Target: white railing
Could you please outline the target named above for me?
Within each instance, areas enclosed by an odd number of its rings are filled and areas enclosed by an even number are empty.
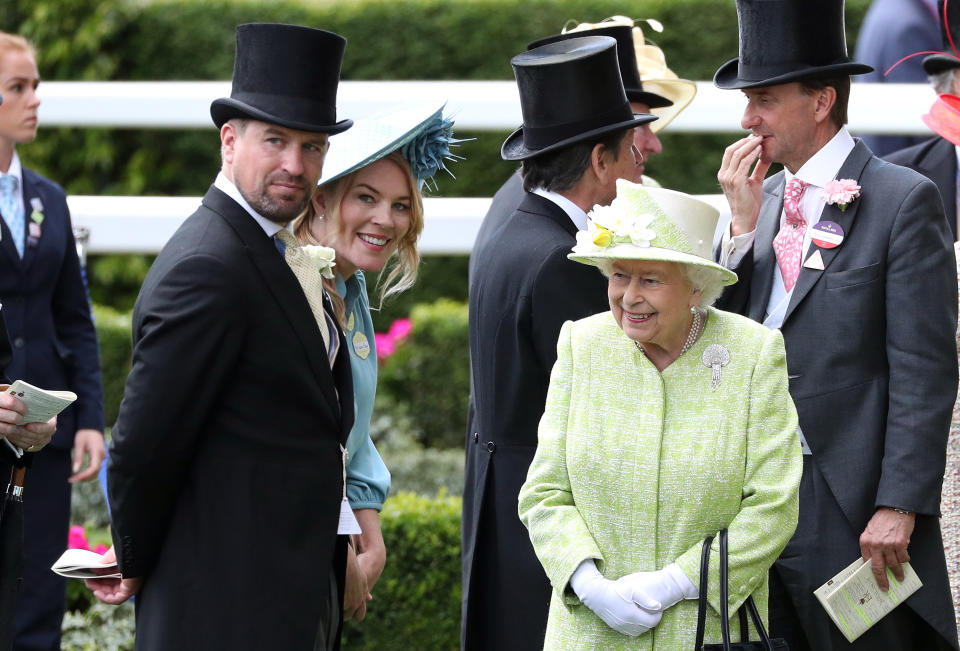
[[[40,123],[45,127],[58,126],[128,128],[213,128],[208,107],[214,98],[230,95],[230,82],[46,82],[41,85]],[[404,81],[352,82],[341,82],[338,98],[339,117],[364,117],[406,102],[446,103],[460,130],[513,130],[522,121],[516,84],[508,81]],[[198,206],[200,197],[149,197],[71,196],[69,202],[75,225],[89,228],[89,253],[156,253],[182,221]],[[930,133],[920,118],[936,97],[928,86],[920,84],[854,84],[849,107],[850,129],[855,134]],[[420,246],[424,253],[469,253],[490,200],[485,198],[430,199],[425,200],[425,227]],[[671,132],[737,132],[745,100],[740,92],[719,90],[708,82],[699,82],[697,99],[669,126]],[[726,204],[721,194],[701,197],[723,209]]]

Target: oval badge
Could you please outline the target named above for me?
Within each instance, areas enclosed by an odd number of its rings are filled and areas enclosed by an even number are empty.
[[[838,223],[830,221],[821,221],[813,226],[813,230],[811,236],[813,243],[822,248],[827,249],[831,249],[840,245],[844,238],[844,233],[842,228]]]
[[[369,356],[371,349],[370,344],[368,339],[363,332],[358,330],[358,331],[354,333],[352,340],[353,347],[355,352],[360,358],[365,360]]]

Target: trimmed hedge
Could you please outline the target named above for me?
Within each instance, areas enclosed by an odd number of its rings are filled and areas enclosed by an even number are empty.
[[[406,418],[414,435],[423,446],[435,448],[461,448],[464,440],[470,383],[469,374],[469,345],[467,305],[450,299],[439,299],[435,303],[415,306],[410,316],[413,323],[413,331],[381,368],[378,380],[378,403]]]
[[[108,427],[115,422],[123,393],[124,385],[132,364],[131,314],[119,312],[109,307],[94,304],[93,311],[100,347],[101,372],[104,394],[105,421]]]
[[[461,499],[442,494],[432,499],[409,493],[400,493],[389,498],[381,515],[381,524],[387,551],[387,561],[383,574],[374,589],[374,600],[368,603],[366,619],[362,622],[347,622],[344,627],[343,647],[347,649],[454,649],[458,647],[461,591],[460,536]],[[93,602],[79,580],[68,581],[72,607],[81,608],[68,613],[64,620],[63,649],[70,651],[133,649],[133,607],[129,602],[118,608]],[[264,541],[265,548],[269,547],[269,534]]]
[[[381,514],[381,524],[387,551],[387,561],[384,572],[373,591],[374,598],[367,606],[367,615],[363,622],[347,622],[344,628],[343,646],[348,649],[454,649],[458,647],[461,592],[460,531],[461,500],[457,497],[440,496],[430,499],[410,493],[400,493],[388,499]]]

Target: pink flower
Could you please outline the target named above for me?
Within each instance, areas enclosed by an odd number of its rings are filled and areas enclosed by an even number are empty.
[[[827,204],[832,205],[837,205],[844,212],[849,204],[860,195],[861,187],[852,179],[839,179],[827,183],[824,188],[824,199]]]
[[[109,549],[107,545],[100,543],[91,551],[102,556]]]
[[[83,527],[79,525],[75,525],[70,528],[68,536],[68,549],[80,549],[89,550],[90,548]]]
[[[397,342],[404,339],[412,332],[413,326],[410,318],[401,318],[395,320],[391,325],[388,334]]]
[[[375,344],[378,360],[382,361],[391,356],[395,351],[395,342],[393,337],[389,334],[375,333]]]

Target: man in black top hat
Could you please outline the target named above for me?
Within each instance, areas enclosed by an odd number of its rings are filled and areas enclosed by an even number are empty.
[[[587,36],[608,36],[617,40],[617,56],[623,86],[632,110],[635,114],[650,113],[652,109],[659,109],[673,106],[674,102],[666,96],[644,89],[639,69],[634,42],[634,27],[627,24],[603,25],[588,29],[579,29],[537,40],[528,44],[528,50],[549,43]],[[477,233],[475,248],[484,244],[521,203],[525,194],[521,177],[518,170],[497,191]],[[657,135],[658,121],[638,126],[634,130],[634,143],[642,158],[639,168],[640,182],[654,182],[645,176],[646,164],[650,157],[662,153],[662,145]],[[679,80],[669,80],[675,89],[683,88]],[[693,97],[683,97],[680,103],[681,107]],[[477,258],[473,256],[470,268],[475,266]],[[683,95],[678,91],[673,91],[678,95]]]
[[[786,637],[792,651],[843,649],[957,649],[957,638],[937,517],[948,431],[957,388],[957,363],[954,336],[957,320],[957,288],[951,236],[935,186],[920,174],[880,160],[844,129],[850,75],[869,69],[846,58],[842,0],[737,0],[741,55],[721,67],[714,77],[717,87],[742,90],[748,99],[741,125],[753,133],[727,147],[718,176],[733,213],[719,253],[721,261],[737,272],[741,280],[722,299],[720,305],[783,331],[792,396],[798,413],[804,457],[798,530],[770,572],[771,634]],[[902,563],[909,560],[925,585],[850,645],[816,600],[812,591],[859,557],[870,563],[878,583],[886,590],[888,571],[902,579]],[[774,161],[786,168],[765,181],[765,174]]]
[[[556,356],[556,342],[562,323],[607,309],[603,275],[566,259],[578,230],[586,227],[586,212],[597,204],[608,205],[615,196],[617,178],[638,181],[641,161],[633,146],[634,129],[657,119],[649,114],[633,114],[621,80],[615,40],[601,35],[568,39],[537,47],[512,59],[521,99],[523,126],[507,138],[501,149],[504,160],[520,161],[525,195],[518,208],[485,242],[475,245],[472,256],[480,263],[470,271],[470,348],[472,376],[463,518],[463,595],[462,646],[467,649],[529,649],[542,647],[551,589],[517,514],[517,497],[537,445],[537,425],[544,406],[550,371]]]
[[[214,100],[210,112],[221,134],[222,169],[196,212],[185,221],[160,253],[144,282],[133,313],[133,364],[113,434],[108,473],[114,545],[123,578],[88,582],[100,599],[117,604],[137,592],[137,649],[305,649],[338,647],[342,589],[336,604],[330,601],[331,576],[342,587],[346,553],[345,537],[337,535],[343,492],[343,446],[353,421],[352,382],[343,337],[324,298],[298,263],[301,252],[284,227],[307,206],[320,175],[329,136],[350,127],[351,120],[336,121],[336,93],[345,39],[325,31],[290,25],[252,24],[237,27],[237,51],[231,97]]]
[[[945,215],[950,226],[955,240],[960,240],[960,228],[958,228],[957,185],[960,180],[960,170],[957,146],[947,138],[937,135],[883,157],[887,160],[915,170],[931,179],[937,186],[943,200]],[[923,60],[923,67],[937,95],[945,93],[960,94],[960,53],[954,51],[950,43],[952,33],[955,45],[960,46],[960,0],[945,1],[939,0],[939,11],[943,49],[941,53],[926,56]],[[946,11],[947,21],[943,22],[944,11]]]

